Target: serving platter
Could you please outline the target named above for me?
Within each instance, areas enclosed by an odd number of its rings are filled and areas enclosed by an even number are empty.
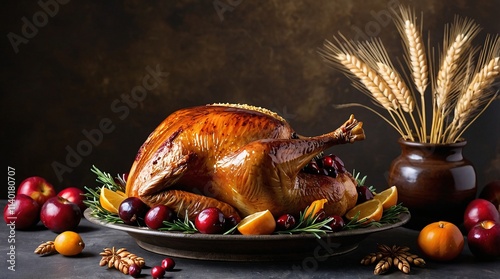
[[[152,230],[146,227],[137,227],[124,224],[108,223],[91,215],[91,209],[86,209],[84,213],[85,218],[95,224],[108,228],[126,232],[135,240],[140,247],[148,251],[160,254],[177,257],[202,260],[237,261],[274,261],[300,259],[313,255],[332,256],[344,254],[355,250],[360,242],[372,233],[379,232],[402,226],[410,220],[410,213],[400,213],[398,222],[377,227],[369,227],[323,234],[319,238],[312,234],[284,234],[262,235],[242,235],[238,234],[230,235],[190,233]]]

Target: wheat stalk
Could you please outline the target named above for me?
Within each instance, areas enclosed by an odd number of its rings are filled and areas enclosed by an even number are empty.
[[[379,76],[376,71],[369,67],[365,63],[355,56],[353,55],[341,53],[336,56],[339,62],[347,68],[352,74],[358,78],[361,82],[371,93],[374,99],[379,102],[382,106],[388,110],[394,110],[398,108],[397,100],[390,90],[384,79]]]
[[[400,76],[393,65],[385,48],[380,39],[374,39],[358,45],[358,49],[357,53],[366,62],[368,66],[375,70],[385,82],[390,89],[387,96],[394,104],[395,111],[394,115],[401,123],[406,135],[409,135],[410,140],[414,140],[412,130],[409,125],[404,113],[405,112],[410,115],[411,119],[415,122],[412,114],[414,107],[414,98],[405,82]]]
[[[461,93],[454,110],[454,117],[450,126],[450,130],[449,141],[453,142],[459,139],[463,132],[475,119],[482,112],[481,107],[485,108],[495,99],[497,94],[489,88],[500,75],[500,38],[497,36],[491,40],[487,37],[484,48],[480,56],[476,71],[469,83]]]
[[[333,62],[339,69],[348,74],[350,78],[354,77],[353,82],[360,82],[362,86],[360,87],[367,89],[362,91],[365,93],[377,102],[389,112],[398,108],[398,103],[396,98],[392,93],[386,82],[379,76],[377,72],[354,54],[357,52],[357,48],[351,43],[341,36],[346,41],[343,45],[335,36],[334,38],[340,46],[339,47],[327,40],[325,44],[326,51],[320,53],[328,61]]]
[[[441,63],[434,88],[433,101],[434,106],[433,111],[433,121],[431,129],[431,142],[439,142],[443,139],[442,134],[445,119],[451,111],[452,106],[460,90],[460,80],[465,79],[466,69],[467,55],[470,51],[470,42],[476,36],[480,29],[478,25],[469,19],[462,19],[459,17],[455,17],[454,23],[450,26],[445,27],[444,46]]]
[[[401,15],[399,17],[396,13],[395,23],[401,35],[402,36],[408,63],[413,79],[415,85],[418,92],[423,95],[428,85],[428,66],[426,54],[421,34],[422,24],[418,29],[417,26],[415,13],[408,8],[400,7],[400,10]]]
[[[395,24],[402,38],[407,62],[416,89],[420,95],[421,110],[417,107],[419,119],[421,124],[421,129],[415,129],[421,141],[425,141],[427,137],[426,132],[425,97],[425,92],[429,82],[428,76],[429,72],[428,63],[421,33],[423,21],[421,19],[420,24],[418,29],[417,26],[416,16],[414,11],[400,5],[399,14],[395,13]],[[412,118],[415,128],[417,128],[417,126],[414,119]]]
[[[420,142],[441,143],[456,142],[464,132],[498,95],[491,87],[500,74],[500,40],[498,36],[491,40],[487,38],[477,66],[473,67],[474,57],[479,49],[471,47],[471,42],[481,28],[472,20],[455,17],[453,24],[445,26],[445,33],[438,74],[434,77],[432,64],[428,64],[428,60],[421,35],[422,20],[418,29],[414,11],[401,6],[394,21],[401,35],[405,49],[406,60],[414,87],[420,96],[420,106],[415,100],[415,94],[396,70],[380,40],[376,40],[355,44],[342,36],[344,43],[335,37],[336,44],[325,40],[324,49],[320,53],[326,61],[331,62],[352,80],[354,86],[370,97],[392,117],[392,121],[373,109],[362,104],[351,104],[339,107],[361,106],[374,112],[398,131],[405,138],[413,140],[414,133]],[[425,93],[431,83],[432,122],[428,131],[426,122]],[[416,109],[420,123],[420,127],[416,122],[412,112]],[[414,130],[408,125],[407,116],[411,117]],[[429,52],[432,61],[434,52]],[[434,78],[429,83],[429,77]],[[409,81],[409,75],[405,75]]]

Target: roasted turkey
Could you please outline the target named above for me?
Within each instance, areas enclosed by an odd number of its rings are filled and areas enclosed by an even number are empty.
[[[167,117],[149,136],[140,148],[130,171],[126,186],[126,195],[138,197],[150,206],[164,204],[170,207],[180,216],[187,214],[193,220],[197,213],[208,207],[218,207],[227,216],[234,215],[242,218],[256,212],[269,209],[275,217],[287,213],[296,215],[315,200],[324,198],[328,200],[324,208],[327,214],[344,215],[357,201],[356,181],[349,172],[340,173],[335,178],[323,175],[309,174],[301,171],[316,155],[337,144],[352,143],[365,138],[361,123],[352,116],[340,127],[332,132],[317,137],[306,137],[298,135],[282,117],[267,109],[245,105],[225,104],[215,104],[178,110]]]

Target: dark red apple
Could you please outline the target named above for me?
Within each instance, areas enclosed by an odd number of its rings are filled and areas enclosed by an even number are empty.
[[[86,199],[84,195],[84,191],[82,189],[75,187],[69,187],[60,191],[57,195],[64,198],[73,203],[77,204],[81,211],[82,212],[86,209],[86,205],[82,202]]]
[[[56,196],[56,192],[53,186],[49,183],[43,178],[38,176],[35,176],[24,179],[20,184],[17,191],[17,194],[24,194],[32,198],[41,206],[50,198]]]
[[[144,220],[146,225],[150,228],[156,230],[162,227],[164,221],[168,221],[170,222],[172,221],[174,217],[174,213],[170,208],[165,205],[157,205],[148,210],[148,211],[145,216]]]
[[[40,218],[45,227],[56,233],[60,233],[64,231],[74,231],[79,224],[82,214],[80,209],[75,203],[71,202],[64,198],[58,196],[48,199],[45,204],[41,207]]]
[[[484,258],[493,257],[500,257],[500,223],[495,222],[491,220],[486,220],[478,223],[469,231],[467,239],[468,239],[468,245],[470,250],[475,256]]]
[[[19,194],[12,200],[12,204],[9,199],[9,201],[5,207],[3,212],[4,216],[4,220],[8,226],[11,226],[16,229],[23,230],[28,229],[32,227],[38,223],[40,214],[40,207],[38,203],[30,197],[23,194]]]
[[[482,199],[475,199],[468,204],[464,213],[464,228],[468,231],[479,222],[485,220],[492,220],[497,223],[500,223],[500,213],[494,205],[490,202],[486,200]]]
[[[225,218],[222,212],[218,208],[214,207],[210,207],[201,211],[197,216],[195,220],[195,226],[201,233],[208,234],[215,234],[222,233],[224,230]]]
[[[480,198],[487,200],[494,204],[496,208],[500,211],[500,180],[495,180],[485,185],[480,194],[479,197]]]

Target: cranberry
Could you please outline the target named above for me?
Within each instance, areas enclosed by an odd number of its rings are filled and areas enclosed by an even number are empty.
[[[165,269],[161,266],[154,266],[151,270],[151,274],[153,278],[162,278],[165,274]]]
[[[277,219],[276,224],[276,228],[279,230],[287,230],[294,227],[296,223],[295,217],[293,215],[289,214],[284,214]]]
[[[333,232],[337,232],[342,230],[345,224],[344,220],[341,216],[337,215],[330,216],[331,219],[332,217],[332,221],[327,225],[331,228]]]
[[[318,211],[314,217],[316,218],[316,221],[314,222],[320,222],[326,219],[326,212],[322,209]]]
[[[119,216],[125,224],[134,225],[139,225],[144,218],[146,213],[149,209],[147,205],[138,198],[136,197],[128,197],[120,204],[119,209]]]
[[[141,267],[136,264],[131,264],[129,267],[128,272],[132,277],[136,278],[140,276],[142,270]]]
[[[331,158],[331,154],[330,156],[326,156],[322,158],[322,162],[323,168],[333,167],[334,165],[334,161],[332,157]]]
[[[222,233],[224,230],[225,218],[222,212],[218,208],[214,207],[210,207],[201,211],[197,216],[195,220],[195,225],[198,230],[202,233],[207,234],[213,234]]]
[[[374,194],[372,193],[368,187],[364,186],[358,186],[356,187],[358,194],[357,204],[362,203],[366,201],[370,200],[374,198]]]
[[[305,166],[304,170],[306,173],[315,174],[320,174],[320,168],[316,162],[315,161],[311,161]]]
[[[238,225],[241,220],[240,216],[236,215],[231,215],[225,218],[225,230],[229,230]]]
[[[334,163],[334,167],[337,171],[339,173],[344,173],[348,171],[346,169],[344,163],[338,156],[332,154],[328,155],[333,159]]]
[[[164,258],[161,263],[161,267],[166,271],[172,271],[175,266],[175,261],[171,258]]]
[[[174,214],[172,210],[165,205],[158,205],[153,207],[146,213],[145,218],[145,222],[148,227],[156,230],[162,227],[163,226],[163,222],[166,221],[170,222],[174,219]]]

